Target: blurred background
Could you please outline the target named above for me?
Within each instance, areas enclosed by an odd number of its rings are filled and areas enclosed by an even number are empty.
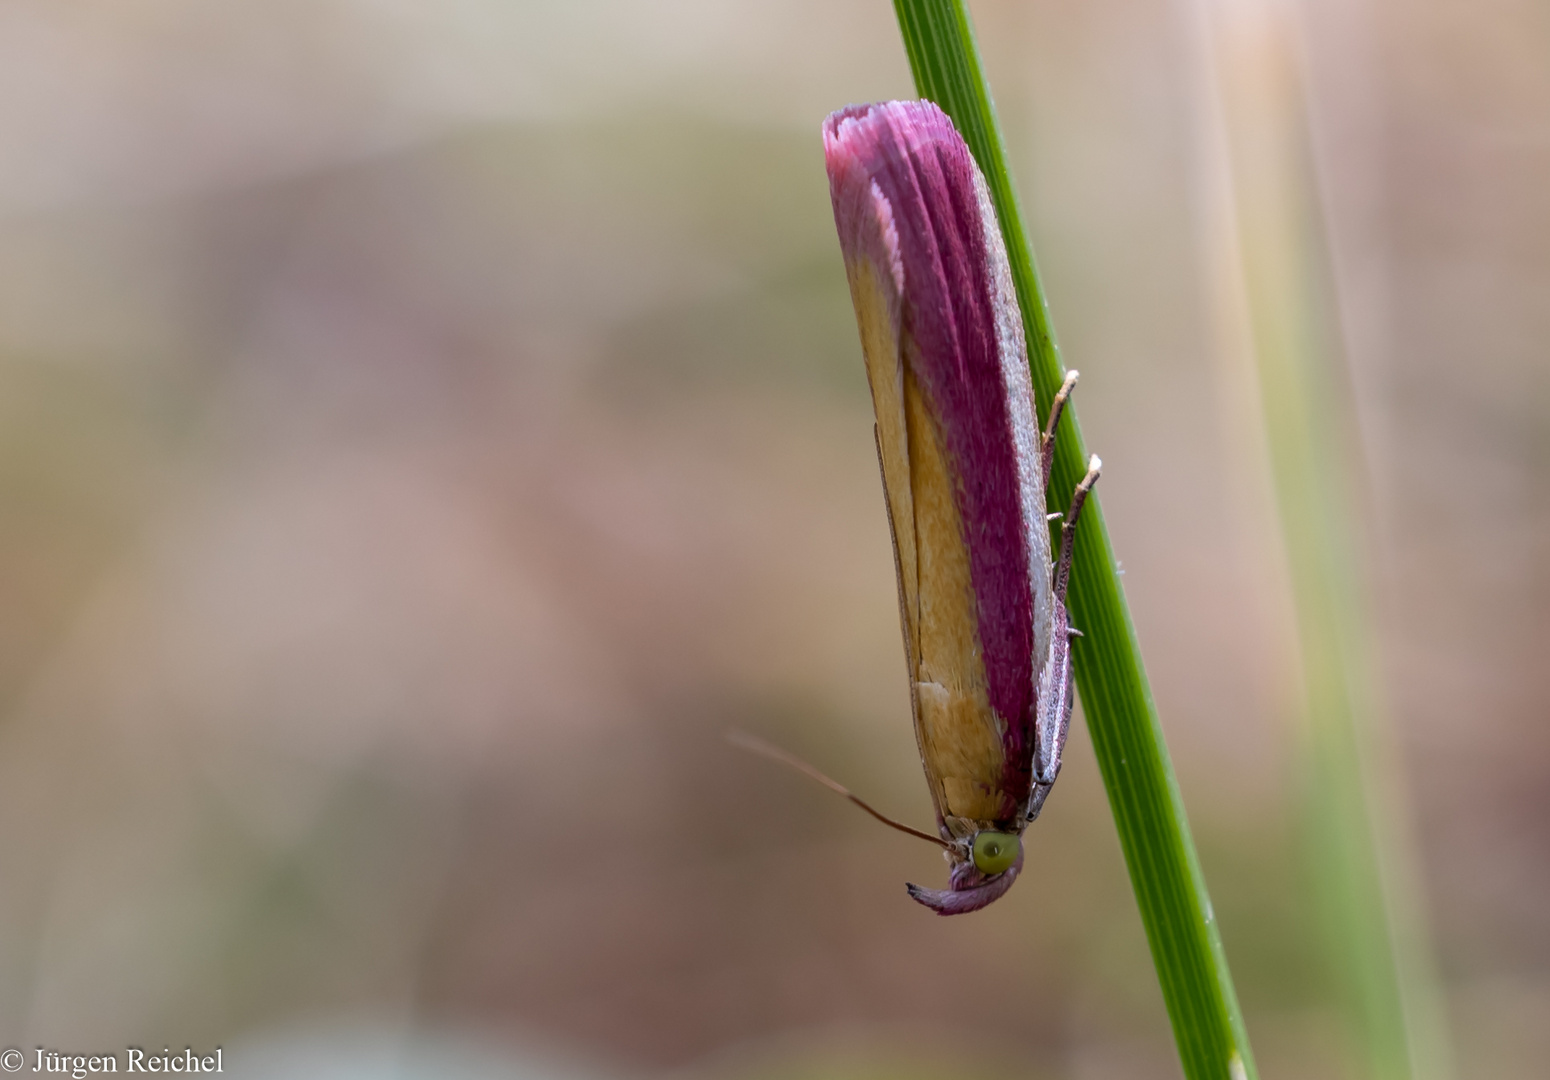
[[[355,0],[2,0],[0,41],[0,1041],[72,1052],[219,1045],[236,1076],[1174,1078],[1178,1062],[1089,744],[1076,724],[1062,781],[1030,839],[1031,879],[981,916],[940,921],[906,899],[903,881],[942,881],[940,857],[778,767],[725,746],[732,725],[785,744],[897,816],[932,819],[913,741],[869,404],[821,163],[820,121],[841,104],[913,95],[891,5],[882,0],[666,3]],[[1313,134],[1362,434],[1381,688],[1404,769],[1460,1077],[1541,1076],[1550,1045],[1550,15],[1530,0],[1311,0],[1302,7]],[[1200,11],[1188,1],[973,4],[1021,192],[1089,445],[1105,457],[1102,500],[1263,1076],[1328,1078],[1349,1069],[1315,949],[1299,828],[1295,640],[1255,397],[1220,345],[1208,253],[1214,198]]]

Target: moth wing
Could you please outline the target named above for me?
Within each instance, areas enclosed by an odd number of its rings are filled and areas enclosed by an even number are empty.
[[[873,183],[870,192],[870,214],[864,218],[872,227],[865,247],[882,258],[857,259],[847,267],[876,421],[874,430],[899,593],[900,615],[917,747],[931,776],[931,756],[924,741],[918,683],[921,670],[921,592],[919,539],[911,477],[911,458],[905,399],[905,362],[902,330],[903,270],[897,253],[891,206]],[[944,810],[938,782],[928,784],[940,823]]]
[[[1053,555],[1046,518],[1046,500],[1041,463],[1041,436],[1037,421],[1022,320],[1003,237],[997,222],[987,182],[976,164],[973,174],[992,291],[997,345],[1019,465],[1019,486],[1022,516],[1028,530],[1030,585],[1034,610],[1033,680],[1035,685],[1051,648]]]
[[[884,497],[897,580],[901,622],[909,677],[908,681],[911,709],[918,751],[929,772],[929,761],[923,735],[920,699],[917,677],[920,653],[918,637],[919,615],[919,576],[912,576],[913,589],[906,588],[903,556],[898,538],[899,522],[887,481],[887,468],[878,424],[874,426],[880,468],[884,476]],[[944,822],[944,810],[938,785],[933,778],[928,784],[939,826]],[[907,523],[913,539],[914,522],[912,517]],[[918,575],[918,564],[911,572]]]
[[[874,179],[849,188],[845,196],[850,208],[842,218],[854,232],[847,250],[847,276],[856,314],[876,422],[875,433],[899,581],[907,658],[912,682],[919,674],[919,561],[910,478],[910,456],[905,414],[902,312],[905,283],[892,206]]]

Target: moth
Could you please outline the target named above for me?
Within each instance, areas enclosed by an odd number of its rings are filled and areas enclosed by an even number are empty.
[[[885,823],[942,846],[950,868],[947,890],[907,885],[910,896],[943,916],[977,911],[1007,893],[1024,866],[1022,833],[1038,815],[1059,773],[1073,705],[1072,637],[1066,605],[1075,526],[1102,464],[1095,455],[1061,522],[1059,555],[1053,558],[1045,498],[1054,450],[1054,432],[1078,374],[1070,371],[1052,403],[1044,431],[1037,428],[1023,326],[999,225],[983,175],[950,119],[930,101],[896,101],[837,110],[822,126],[833,210],[858,325],[876,419],[875,435],[892,538],[915,734],[937,819],[937,837],[890,819],[805,763],[747,737],[743,744],[784,760],[845,795]]]

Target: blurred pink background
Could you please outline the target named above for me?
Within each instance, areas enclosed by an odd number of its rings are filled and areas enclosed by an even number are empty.
[[[939,921],[908,901],[902,882],[942,878],[938,856],[721,738],[734,725],[785,744],[909,821],[931,821],[910,727],[888,542],[858,343],[829,209],[818,127],[831,108],[913,93],[891,6],[882,0],[782,3],[2,0],[0,36],[0,1042],[73,1051],[220,1045],[235,1076],[1177,1077],[1179,1066],[1085,731],[1074,727],[1065,773],[1030,841],[1031,880],[979,917]],[[1461,1078],[1538,1076],[1550,1044],[1550,16],[1524,0],[1304,5],[1314,122],[1368,460],[1384,692],[1408,776]],[[1201,40],[1192,3],[973,4],[1066,362],[1084,373],[1076,407],[1106,468],[1101,495],[1263,1077],[1339,1076],[1343,1051],[1312,941],[1297,821],[1293,640],[1253,402],[1217,354],[1202,249]]]

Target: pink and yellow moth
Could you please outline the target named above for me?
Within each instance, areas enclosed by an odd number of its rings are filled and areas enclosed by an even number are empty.
[[[951,873],[945,891],[908,885],[910,896],[944,916],[978,910],[1006,893],[1023,868],[1022,833],[1037,816],[1059,772],[1073,703],[1072,636],[1065,603],[1075,525],[1101,465],[1095,456],[1063,519],[1059,558],[1052,559],[1045,493],[1053,457],[1055,427],[1077,374],[1071,371],[1053,402],[1044,432],[1037,427],[1021,316],[998,223],[985,179],[950,119],[930,101],[897,101],[842,109],[826,119],[823,137],[834,215],[857,319],[876,420],[875,433],[894,551],[915,733],[937,819],[937,838],[886,818],[827,777],[762,743],[753,746],[798,766],[888,823],[943,846]]]

